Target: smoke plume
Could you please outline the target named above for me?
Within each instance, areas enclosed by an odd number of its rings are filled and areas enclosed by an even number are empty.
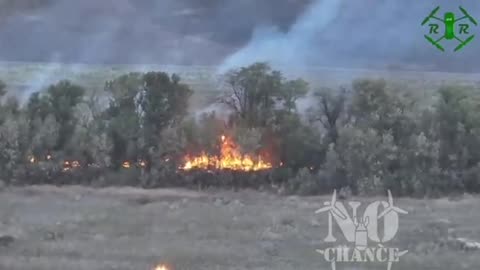
[[[275,25],[265,26],[258,26],[248,44],[229,56],[220,66],[219,70],[224,71],[234,67],[244,66],[257,61],[267,62],[280,69],[285,68],[315,66],[350,68],[371,68],[380,69],[399,67],[422,70],[461,71],[480,71],[480,66],[475,56],[480,53],[480,47],[473,44],[466,47],[460,52],[452,52],[457,45],[454,41],[447,44],[447,52],[440,51],[424,40],[424,34],[428,34],[429,30],[428,26],[421,27],[421,22],[438,4],[441,8],[437,15],[441,18],[446,11],[456,12],[458,18],[462,16],[458,7],[462,5],[474,16],[480,17],[480,7],[468,1],[425,1],[415,1],[411,0],[399,1],[368,0],[358,1],[336,0],[317,0],[311,3],[287,31],[279,30]],[[470,34],[478,33],[478,28],[472,26]],[[443,26],[440,22],[440,28],[443,32]]]

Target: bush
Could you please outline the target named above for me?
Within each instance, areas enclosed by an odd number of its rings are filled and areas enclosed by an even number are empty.
[[[319,99],[310,111],[312,115],[309,123],[298,111],[296,102],[308,92],[310,86],[302,79],[290,80],[264,63],[259,63],[228,73],[226,97],[221,101],[229,107],[233,115],[227,124],[212,113],[195,118],[185,119],[192,90],[175,75],[158,72],[126,74],[106,83],[104,92],[94,92],[67,81],[61,81],[31,96],[24,106],[18,100],[5,98],[5,83],[0,83],[0,178],[8,183],[25,184],[42,184],[129,185],[150,188],[173,186],[240,188],[284,188],[290,193],[309,195],[327,193],[334,189],[351,189],[352,193],[363,195],[384,194],[388,188],[398,195],[437,196],[455,192],[480,192],[480,92],[477,88],[458,85],[442,86],[428,102],[418,102],[408,87],[383,80],[362,79],[353,81],[351,89],[322,89],[313,96]],[[177,170],[185,154],[196,154],[203,151],[209,154],[219,154],[221,134],[232,137],[245,154],[263,154],[276,168],[259,172],[209,171],[201,170],[185,172]],[[64,172],[62,166],[62,160],[78,160],[84,167]],[[121,164],[126,161],[133,163],[141,160],[145,165],[124,169]],[[50,160],[43,159],[47,154],[55,157]],[[30,156],[37,157],[33,162],[29,161]]]
[[[321,192],[322,186],[321,179],[316,175],[308,168],[301,168],[293,178],[290,178],[286,184],[286,189],[285,189],[288,194],[311,195],[317,194]]]

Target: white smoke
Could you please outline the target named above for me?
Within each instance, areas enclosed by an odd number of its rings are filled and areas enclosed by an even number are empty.
[[[218,71],[222,73],[230,69],[242,66],[246,66],[255,62],[269,62],[273,67],[290,65],[304,63],[309,54],[305,53],[316,35],[320,34],[337,17],[342,1],[343,0],[317,0],[311,4],[287,33],[281,33],[277,27],[260,27],[255,30],[249,43],[244,47],[226,59],[220,67]]]

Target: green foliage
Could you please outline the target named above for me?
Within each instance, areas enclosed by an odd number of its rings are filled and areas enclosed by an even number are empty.
[[[165,129],[179,123],[187,113],[189,99],[192,93],[187,85],[180,83],[180,78],[175,75],[170,76],[162,72],[150,72],[145,74],[135,73],[126,74],[106,84],[105,91],[111,95],[112,99],[106,115],[108,123],[109,135],[113,144],[111,155],[113,163],[118,165],[125,160],[129,160],[146,157],[150,149],[157,147],[161,132]]]
[[[64,80],[30,96],[23,107],[15,98],[5,98],[5,83],[0,83],[0,178],[12,183],[43,184],[134,185],[148,188],[185,185],[204,187],[213,186],[230,187],[283,188],[289,193],[308,195],[327,193],[333,189],[348,190],[361,195],[383,194],[388,188],[398,195],[419,196],[435,196],[456,192],[480,192],[480,93],[478,89],[455,85],[443,86],[429,104],[419,104],[406,86],[393,84],[385,80],[360,79],[353,82],[351,89],[320,88],[313,96],[317,101],[311,110],[309,122],[297,110],[296,102],[310,90],[308,84],[301,79],[287,80],[279,71],[273,70],[265,63],[259,63],[230,72],[227,76],[227,97],[221,101],[232,110],[233,116],[227,124],[213,113],[201,115],[197,118],[186,118],[191,90],[178,76],[159,72],[125,74],[105,84],[104,91],[92,92]],[[207,171],[181,172],[177,169],[186,154],[219,153],[221,134],[233,138],[244,154],[265,153],[276,168],[265,172]],[[63,171],[64,159],[80,161],[81,169]],[[120,166],[124,161],[131,162],[131,169]],[[29,156],[35,156],[35,162],[30,164]],[[53,159],[45,159],[48,153]]]
[[[281,89],[280,96],[283,102],[284,107],[287,111],[292,112],[296,110],[296,102],[299,98],[304,96],[308,93],[309,89],[308,83],[301,79],[297,79],[289,81],[283,83],[283,87]]]
[[[327,188],[326,184],[327,184],[326,180],[320,172],[318,173],[312,172],[312,170],[308,168],[301,168],[294,177],[289,179],[286,186],[286,192],[292,194],[297,194],[306,196],[320,194],[324,192]]]
[[[187,113],[188,105],[188,101],[193,92],[187,85],[180,83],[180,78],[175,74],[170,77],[168,74],[161,72],[148,72],[143,77],[143,95],[139,103],[142,113],[144,127],[146,136],[149,136],[145,139],[151,143],[158,138],[154,135],[159,133],[165,128],[170,127],[182,120]]]
[[[318,168],[322,162],[325,149],[325,145],[321,143],[321,137],[318,131],[313,127],[303,123],[298,114],[293,114],[286,112],[279,112],[276,116],[275,121],[272,126],[273,133],[270,137],[276,142],[276,148],[278,149],[278,153],[279,160],[283,162],[285,166],[294,168],[296,170],[305,167],[311,167]]]
[[[141,119],[138,110],[138,96],[142,89],[143,84],[140,73],[130,73],[119,77],[106,83],[105,88],[105,92],[111,95],[111,100],[104,117],[108,124],[108,136],[111,140],[112,146],[110,150],[110,156],[112,162],[117,169],[124,160],[136,159],[140,148],[140,140],[141,134],[140,123]]]
[[[30,139],[30,147],[31,154],[37,156],[41,156],[53,150],[57,144],[59,136],[60,130],[59,124],[53,114],[49,114],[45,119],[37,118],[33,119],[33,123],[31,123],[32,136]]]
[[[319,90],[315,94],[315,96],[318,100],[318,105],[312,112],[311,110],[310,121],[319,121],[323,126],[327,132],[328,143],[336,143],[338,136],[338,127],[343,123],[340,123],[345,114],[346,98],[346,89],[341,89],[337,91],[328,88],[324,88]]]
[[[2,98],[6,93],[6,84],[2,81],[0,79],[0,98]]]
[[[243,153],[242,154],[258,153],[261,149],[263,145],[262,142],[262,132],[260,129],[252,128],[238,128],[234,130],[234,138],[236,142],[240,148]]]
[[[409,121],[410,113],[415,112],[415,101],[409,97],[401,95],[407,93],[401,89],[389,87],[385,80],[372,80],[364,79],[362,80],[357,80],[353,82],[353,94],[351,108],[350,110],[353,117],[355,117],[357,125],[371,127],[382,133],[391,131],[396,140],[412,131],[413,127]]]
[[[308,84],[304,81],[300,79],[287,81],[279,71],[272,70],[266,63],[257,63],[237,70],[233,70],[227,74],[227,83],[229,90],[226,97],[221,101],[225,104],[233,111],[236,118],[244,125],[248,127],[266,127],[274,115],[275,108],[278,103],[282,104],[286,110],[291,112],[296,110],[296,106],[295,101],[300,97],[304,96],[308,91]]]
[[[398,149],[394,143],[393,138],[391,134],[386,134],[382,135],[370,128],[365,130],[353,127],[346,127],[340,131],[340,138],[337,146],[337,150],[342,159],[344,168],[347,173],[347,181],[351,186],[353,190],[363,194],[375,194],[383,192],[385,188],[385,183],[383,181],[389,177],[391,173],[391,168],[397,157],[397,153]]]
[[[439,94],[439,100],[435,107],[436,111],[436,119],[437,124],[436,137],[440,142],[440,164],[442,167],[462,170],[476,165],[480,160],[480,154],[478,150],[480,145],[480,137],[478,136],[480,128],[480,95],[471,89],[456,86],[448,86],[440,89]]]
[[[39,121],[44,121],[50,114],[58,125],[58,136],[54,146],[53,145],[53,150],[59,150],[63,149],[73,135],[77,121],[75,113],[75,107],[83,101],[85,90],[83,87],[73,84],[68,81],[60,81],[58,84],[52,85],[43,93],[36,93],[31,96],[28,102],[27,109],[27,114],[30,121],[33,125]],[[35,132],[35,127],[31,127],[31,136],[34,136]]]
[[[217,118],[214,112],[213,113],[205,114],[200,115],[198,120],[193,118],[186,121],[182,124],[181,128],[184,133],[188,150],[191,153],[199,153],[203,151],[210,154],[218,154],[218,148],[220,136],[225,133],[225,125],[222,120]]]
[[[17,119],[9,118],[0,126],[0,177],[4,179],[8,179],[12,177],[13,172],[18,165],[22,158],[21,153],[21,142],[19,141],[21,138],[21,123],[15,120]]]

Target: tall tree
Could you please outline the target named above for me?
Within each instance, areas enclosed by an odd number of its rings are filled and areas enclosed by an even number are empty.
[[[283,77],[279,71],[272,71],[270,67],[265,63],[257,63],[248,67],[244,67],[239,70],[230,71],[227,75],[227,84],[230,90],[226,97],[221,101],[235,112],[235,116],[241,120],[249,127],[256,127],[265,126],[268,119],[272,117],[276,98],[280,97]]]

